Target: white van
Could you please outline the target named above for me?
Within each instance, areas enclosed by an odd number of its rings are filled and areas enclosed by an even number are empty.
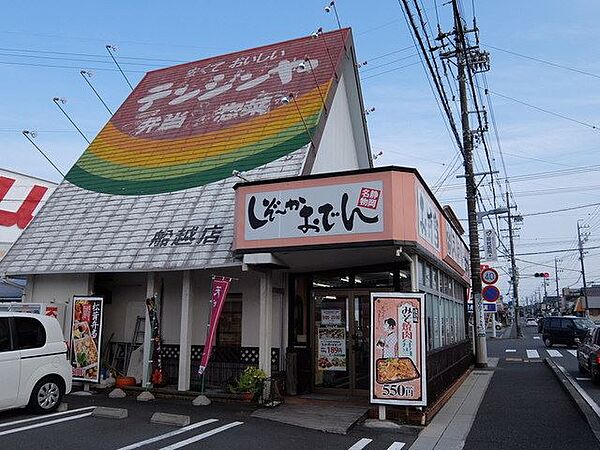
[[[28,407],[36,412],[52,412],[59,406],[63,396],[72,390],[72,369],[67,357],[67,346],[59,323],[55,318],[36,314],[5,312],[0,312],[0,410],[24,407]]]

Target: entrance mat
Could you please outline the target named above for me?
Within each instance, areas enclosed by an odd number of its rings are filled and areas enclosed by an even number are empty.
[[[264,419],[311,429],[338,434],[346,434],[353,425],[364,417],[368,411],[368,407],[362,407],[348,406],[341,404],[337,406],[333,406],[298,404],[285,404],[273,409],[261,409],[257,410],[251,414],[252,417]]]

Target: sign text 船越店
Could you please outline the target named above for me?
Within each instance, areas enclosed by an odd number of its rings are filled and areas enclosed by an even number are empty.
[[[98,382],[100,377],[101,343],[101,338],[103,311],[103,297],[75,296],[73,300],[71,338],[71,362],[73,369],[73,380],[92,382]]]
[[[383,219],[383,184],[380,180],[360,183],[330,185],[246,194],[245,205],[246,215],[244,227],[246,240],[309,237],[348,234],[382,232],[384,228]]]
[[[390,293],[371,293],[371,324],[370,403],[410,406],[427,406],[427,399],[424,312],[424,294]]]

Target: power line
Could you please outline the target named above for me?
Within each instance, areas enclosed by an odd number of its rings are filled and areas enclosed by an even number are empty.
[[[578,120],[560,113],[548,110],[534,105],[530,103],[519,100],[514,98],[488,89],[488,93],[489,92],[495,95],[512,101],[531,108],[550,115],[561,118],[565,120],[573,122],[592,129],[597,130],[598,128],[596,125]]]
[[[548,254],[552,253],[569,252],[576,252],[580,250],[577,248],[571,248],[569,249],[560,249],[545,251],[536,252],[520,253],[514,255],[517,256],[526,256],[531,255]],[[600,246],[594,246],[590,247],[586,247],[585,250],[591,250],[600,248]]]
[[[525,214],[521,214],[522,217],[534,216],[541,215],[552,214],[565,211],[569,211],[579,209],[581,209],[594,206],[599,206],[600,204],[600,203],[590,203],[592,204],[581,205],[573,207],[559,209],[547,211],[543,211]]]
[[[489,44],[486,44],[487,47],[492,48],[499,51],[514,55],[522,58],[539,62],[544,64],[578,73],[600,79],[600,75],[594,73],[571,67],[561,64],[539,58],[526,55],[509,50],[493,46]]]
[[[421,63],[418,61],[413,63],[412,63],[398,67],[391,69],[375,74],[366,77],[362,77],[361,80],[365,80],[379,76],[385,74],[402,69],[416,65]]]

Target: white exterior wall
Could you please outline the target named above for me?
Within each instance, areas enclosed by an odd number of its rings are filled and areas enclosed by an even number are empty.
[[[33,275],[28,277],[23,302],[28,303],[51,303],[59,305],[64,308],[63,332],[67,338],[70,334],[70,329],[72,298],[76,295],[88,295],[92,287],[92,282],[93,278],[88,274],[50,274],[46,275]]]
[[[312,173],[322,173],[357,169],[360,168],[357,157],[357,149],[353,131],[349,106],[346,91],[347,89],[345,80],[346,76],[342,74],[331,106],[319,145],[319,149],[313,165]]]

